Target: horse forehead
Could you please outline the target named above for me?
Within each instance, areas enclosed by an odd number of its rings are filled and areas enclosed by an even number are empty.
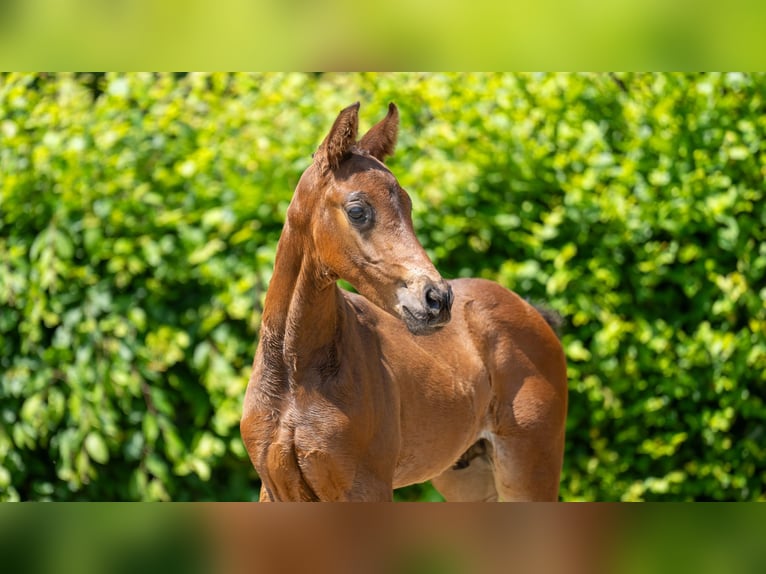
[[[395,195],[398,188],[398,183],[395,177],[389,172],[384,172],[373,169],[358,173],[349,178],[346,183],[347,187],[354,190],[364,191],[371,195],[391,196]]]
[[[365,156],[353,155],[344,165],[341,173],[338,179],[342,182],[352,186],[359,185],[384,189],[394,189],[399,186],[395,177],[389,169],[381,162],[374,158]]]

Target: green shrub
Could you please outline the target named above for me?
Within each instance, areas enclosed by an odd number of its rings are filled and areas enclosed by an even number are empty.
[[[475,275],[494,279],[563,313],[571,389],[567,447],[561,492],[564,500],[755,499],[766,497],[766,449],[762,445],[766,422],[766,200],[764,196],[766,112],[764,75],[259,74],[3,75],[0,83],[0,498],[75,500],[245,500],[257,497],[257,480],[239,438],[238,421],[255,345],[261,305],[286,207],[299,176],[340,108],[361,99],[363,129],[384,115],[386,102],[397,101],[402,115],[400,145],[389,165],[413,198],[416,231],[445,276]],[[427,485],[397,492],[399,499],[430,499],[436,495]]]

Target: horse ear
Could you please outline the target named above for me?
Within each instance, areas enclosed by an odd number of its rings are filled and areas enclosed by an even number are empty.
[[[388,112],[385,118],[379,122],[368,131],[360,141],[358,147],[363,151],[365,151],[382,162],[388,156],[393,154],[396,144],[398,135],[399,119],[398,109],[394,103],[389,103]]]
[[[358,112],[360,105],[358,102],[342,110],[336,119],[330,131],[321,144],[314,156],[314,160],[323,171],[337,169],[343,159],[355,144],[358,130]]]

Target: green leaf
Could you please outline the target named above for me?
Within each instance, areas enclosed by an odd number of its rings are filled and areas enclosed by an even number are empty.
[[[106,464],[109,459],[109,450],[103,437],[95,432],[91,432],[85,437],[84,446],[87,452],[92,459],[101,464]]]

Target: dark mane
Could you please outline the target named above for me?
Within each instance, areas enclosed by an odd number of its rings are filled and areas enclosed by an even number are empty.
[[[564,319],[560,313],[541,304],[531,302],[532,305],[544,319],[553,330],[556,335],[560,340],[561,337],[561,329],[564,323]]]

